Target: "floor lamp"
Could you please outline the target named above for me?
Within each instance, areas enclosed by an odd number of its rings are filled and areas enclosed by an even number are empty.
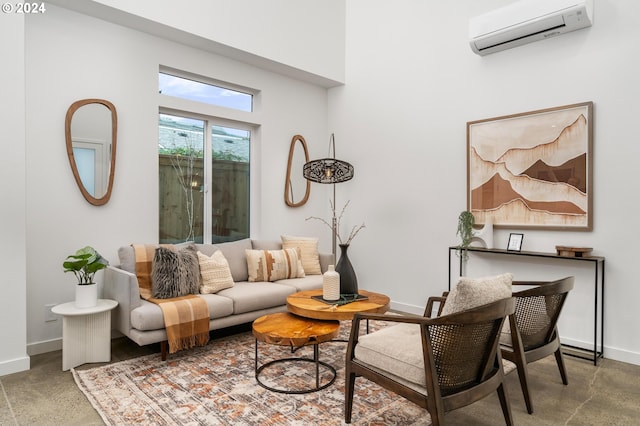
[[[303,174],[304,178],[313,182],[324,184],[333,184],[332,227],[332,247],[334,259],[336,262],[336,246],[337,224],[335,200],[335,184],[345,182],[352,179],[354,175],[354,167],[349,163],[335,158],[335,138],[333,132],[330,137],[329,156],[333,150],[333,157],[315,160],[305,163],[303,167]]]

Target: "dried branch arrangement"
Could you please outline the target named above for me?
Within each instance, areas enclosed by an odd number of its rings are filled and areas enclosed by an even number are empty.
[[[336,217],[336,225],[334,229],[331,223],[320,217],[312,216],[305,219],[307,220],[314,219],[320,221],[329,227],[329,228],[335,235],[339,243],[349,245],[356,236],[360,231],[362,229],[366,227],[363,221],[362,225],[358,225],[353,226],[345,242],[341,237],[339,232],[341,220],[350,200],[346,202],[339,215],[340,216],[336,216],[336,212],[335,207],[332,201],[330,200],[330,204],[332,212],[332,217]]]

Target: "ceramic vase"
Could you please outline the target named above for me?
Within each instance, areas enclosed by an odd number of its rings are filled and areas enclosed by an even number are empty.
[[[323,300],[334,301],[339,300],[340,296],[340,277],[339,273],[335,271],[335,265],[329,265],[327,271],[323,275]]]
[[[340,294],[354,295],[358,293],[358,286],[356,274],[350,261],[347,253],[349,245],[347,244],[339,244],[341,251],[340,259],[334,269],[340,274]]]
[[[480,247],[484,247],[489,249],[494,247],[493,238],[493,217],[487,217],[484,224],[483,228],[473,232],[472,245],[474,241],[480,243]]]
[[[75,306],[78,308],[86,308],[95,307],[97,304],[97,283],[86,285],[76,285],[75,300]]]

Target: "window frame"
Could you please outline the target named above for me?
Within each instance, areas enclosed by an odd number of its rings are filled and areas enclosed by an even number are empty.
[[[224,89],[252,96],[251,105],[251,110],[249,111],[233,108],[222,105],[211,103],[205,103],[186,98],[159,93],[159,95],[169,98],[181,99],[190,102],[203,105],[211,106],[244,113],[254,113],[259,107],[260,91],[255,89],[240,85],[199,75],[181,70],[160,65],[158,73],[167,74],[176,77],[193,81],[207,85],[215,86],[215,87]]]
[[[261,124],[259,120],[260,114],[260,91],[210,78],[200,76],[172,68],[161,66],[159,72],[193,80],[252,95],[252,111],[245,111],[226,107],[158,93],[158,115],[165,114],[201,120],[205,122],[204,166],[203,175],[204,184],[203,217],[203,242],[212,243],[213,210],[211,185],[213,151],[212,130],[214,126],[229,127],[250,132],[249,160],[249,183],[248,194],[249,198],[248,219],[248,236],[249,238],[256,223],[251,213],[256,209],[257,198],[255,194],[256,182],[254,177],[258,169],[257,146],[259,142]]]

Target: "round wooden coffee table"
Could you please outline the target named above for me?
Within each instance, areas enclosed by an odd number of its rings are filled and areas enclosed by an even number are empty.
[[[320,343],[330,341],[338,335],[340,325],[339,321],[323,321],[303,318],[287,312],[264,315],[253,322],[252,329],[255,340],[255,378],[259,385],[271,391],[290,394],[300,394],[318,391],[330,386],[336,380],[336,369],[328,363],[319,360],[319,352],[318,347]],[[282,389],[267,385],[261,381],[260,374],[264,369],[277,363],[292,362],[298,361],[315,363],[315,387],[298,390]],[[297,349],[306,345],[313,345],[313,359],[300,357],[292,357],[274,360],[268,362],[260,366],[258,360],[258,341],[281,346],[290,346],[292,353]],[[327,368],[333,375],[327,383],[320,384],[320,365]]]
[[[356,313],[384,313],[389,310],[390,301],[389,297],[383,294],[371,292],[364,290],[359,290],[359,294],[368,298],[365,300],[357,301],[341,305],[337,304],[332,304],[313,299],[312,296],[322,296],[322,289],[302,291],[292,294],[287,297],[287,307],[290,312],[303,317],[324,320],[351,320]]]

